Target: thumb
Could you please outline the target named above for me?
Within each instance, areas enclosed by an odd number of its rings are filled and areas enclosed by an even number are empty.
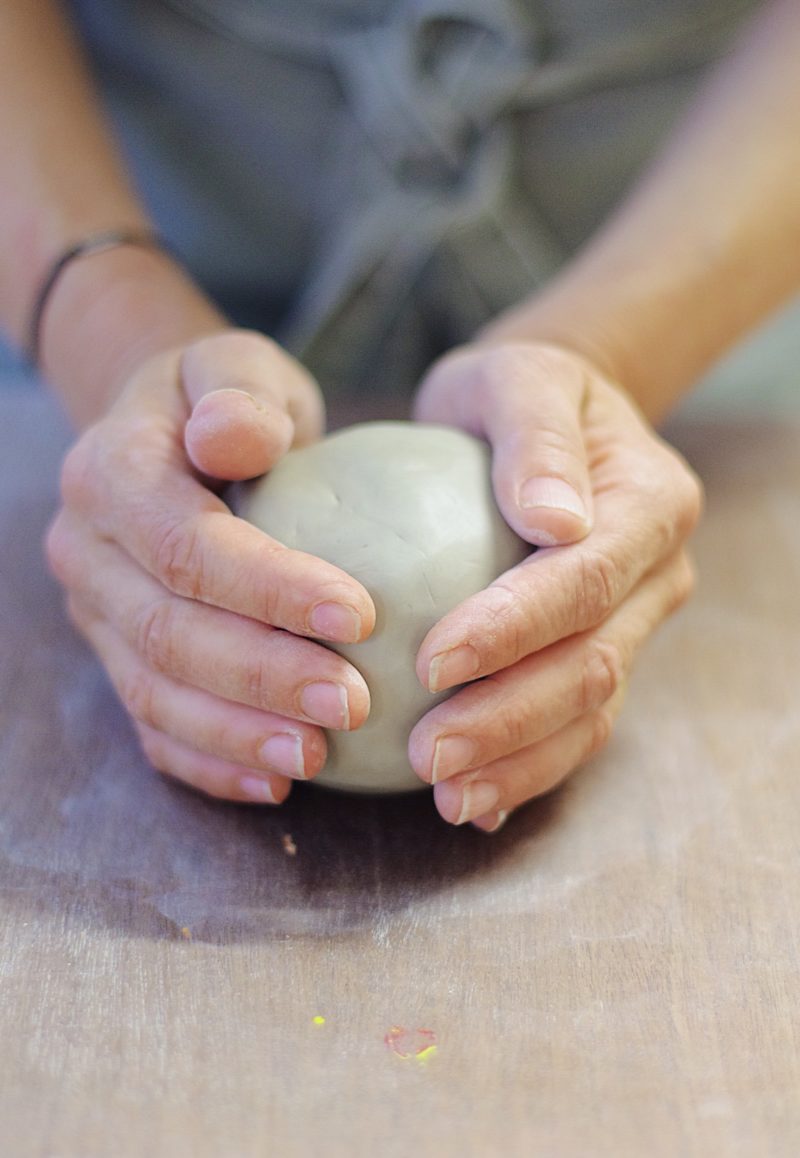
[[[492,477],[496,500],[506,522],[525,540],[537,546],[551,546],[578,541],[587,535],[592,526],[592,495],[581,419],[588,379],[585,364],[559,348],[529,343],[466,347],[443,359],[433,372],[438,381],[428,380],[423,384],[423,403],[417,414],[436,421],[454,422],[488,440],[492,448]]]
[[[292,446],[317,439],[324,429],[324,406],[319,389],[310,374],[275,342],[253,331],[230,330],[202,338],[186,347],[181,358],[180,377],[191,412],[183,433],[186,451],[194,466],[204,475],[228,481],[242,480],[266,473]]]
[[[592,496],[581,416],[586,386],[584,366],[554,348],[533,347],[514,350],[520,361],[488,418],[486,432],[493,449],[493,476],[495,495],[504,517],[522,538],[541,547],[576,542],[587,535],[592,526]]]

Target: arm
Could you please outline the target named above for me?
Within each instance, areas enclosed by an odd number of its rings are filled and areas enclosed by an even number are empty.
[[[711,363],[800,286],[800,7],[795,0],[776,0],[763,6],[732,55],[719,65],[662,154],[604,227],[543,293],[493,322],[482,335],[487,341],[544,340],[582,352],[612,379],[622,383],[651,421],[660,419]]]
[[[86,256],[65,268],[48,303],[44,320],[43,369],[83,433],[67,457],[62,474],[62,507],[48,532],[48,561],[67,590],[71,618],[95,648],[136,725],[145,752],[154,765],[211,794],[237,800],[277,803],[287,796],[292,778],[311,777],[324,763],[325,743],[320,726],[357,727],[368,713],[369,697],[365,682],[349,664],[304,636],[354,642],[371,631],[375,611],[365,590],[336,568],[297,552],[289,552],[234,517],[213,490],[212,479],[240,479],[263,473],[293,443],[319,436],[324,412],[318,388],[301,366],[262,335],[235,331],[177,264],[164,254],[133,246]],[[72,243],[103,230],[149,228],[103,119],[71,28],[54,0],[5,0],[0,7],[0,322],[11,340],[22,346],[37,290],[53,261]]]
[[[436,803],[446,819],[494,831],[510,809],[556,785],[605,742],[618,712],[634,656],[650,634],[690,593],[693,573],[684,547],[700,511],[701,489],[685,463],[647,424],[662,417],[706,366],[800,285],[800,9],[795,0],[776,0],[764,6],[733,55],[718,67],[668,146],[603,229],[544,291],[488,325],[473,343],[447,355],[426,375],[417,402],[417,417],[459,425],[485,436],[493,447],[495,496],[507,520],[526,540],[545,548],[436,624],[420,648],[417,669],[421,681],[437,689],[467,685],[421,720],[411,735],[410,758],[421,777],[435,784]]]
[[[147,214],[133,190],[97,102],[75,37],[56,0],[41,0],[35,6],[23,0],[7,0],[0,7],[0,139],[3,144],[3,178],[0,187],[0,325],[12,342],[24,347],[32,308],[38,288],[52,262],[74,241],[106,229],[151,227]],[[179,267],[164,254],[140,249],[124,248],[92,256],[66,270],[48,307],[44,332],[43,369],[78,425],[99,418],[134,366],[148,355],[222,328],[226,321]]]

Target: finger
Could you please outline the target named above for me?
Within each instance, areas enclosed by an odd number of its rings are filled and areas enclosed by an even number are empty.
[[[186,451],[194,466],[206,476],[228,480],[253,478],[269,470],[292,445],[305,443],[319,437],[324,427],[324,411],[320,392],[310,375],[297,362],[271,340],[255,332],[240,330],[207,336],[187,347],[182,354],[180,369],[182,385],[192,409],[184,434]]]
[[[437,784],[434,789],[434,802],[443,819],[457,825],[479,820],[484,831],[496,831],[502,824],[510,811],[527,801],[550,791],[566,779],[568,775],[602,749],[610,738],[614,723],[622,707],[625,690],[622,686],[612,699],[602,706],[571,722],[559,731],[537,743],[503,758],[485,767]]]
[[[671,612],[689,597],[694,574],[683,550],[645,578],[618,610],[597,629],[564,639],[477,683],[471,683],[427,713],[413,729],[409,743],[409,761],[422,779],[432,784],[485,765],[528,746],[563,728],[567,723],[605,704],[625,682],[639,647]]]
[[[283,803],[291,789],[291,780],[280,775],[238,765],[201,752],[145,725],[140,725],[137,729],[145,756],[154,768],[210,796],[230,801],[275,805]]]
[[[348,730],[361,726],[369,712],[369,693],[364,679],[345,659],[313,642],[221,610],[168,594],[154,579],[135,566],[115,544],[98,542],[91,545],[91,567],[80,554],[80,538],[71,538],[69,548],[57,547],[57,576],[77,594],[75,601],[94,617],[112,622],[149,669],[225,699],[327,727]]]
[[[233,516],[226,505],[190,475],[181,454],[168,435],[142,437],[135,429],[113,438],[110,446],[96,429],[93,437],[81,440],[66,458],[62,474],[62,491],[67,509],[85,516],[103,537],[120,543],[127,553],[171,592],[303,634],[343,643],[355,642],[370,635],[375,621],[374,604],[363,586],[339,568],[303,552],[290,550],[248,523]]]
[[[325,761],[326,747],[323,733],[317,728],[294,722],[273,713],[263,712],[226,701],[210,693],[175,682],[148,668],[111,625],[87,614],[80,604],[73,600],[70,607],[72,616],[100,658],[123,705],[138,725],[145,725],[203,753],[265,773],[274,772],[297,779],[307,779],[320,771]]]
[[[689,474],[669,459],[661,471],[654,465],[652,450],[647,455],[629,451],[624,469],[641,472],[636,486],[611,487],[596,506],[594,531],[586,540],[568,547],[540,550],[503,575],[483,591],[463,602],[433,627],[421,645],[417,659],[417,675],[432,693],[494,672],[565,637],[591,629],[606,619],[649,571],[678,550],[692,528],[699,512],[698,492]],[[654,471],[659,476],[648,496],[647,487]]]
[[[546,546],[580,540],[590,531],[592,522],[592,497],[581,418],[590,372],[578,358],[554,347],[519,342],[491,347],[469,347],[442,360],[433,372],[437,377],[436,417],[440,420],[458,406],[458,421],[489,441],[493,450],[493,480],[496,499],[506,521],[520,536],[535,545]],[[417,413],[429,415],[430,407],[421,402]]]

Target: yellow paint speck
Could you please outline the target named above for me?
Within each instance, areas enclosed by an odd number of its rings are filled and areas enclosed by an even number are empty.
[[[417,1062],[423,1065],[437,1052],[437,1045],[431,1045],[426,1048],[419,1051],[415,1055]]]
[[[319,1015],[315,1015],[312,1020],[314,1025],[321,1026],[326,1023],[326,1017]]]

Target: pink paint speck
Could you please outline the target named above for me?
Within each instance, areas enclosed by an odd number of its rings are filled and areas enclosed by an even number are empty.
[[[392,1025],[384,1037],[385,1045],[399,1057],[405,1060],[412,1058],[425,1060],[436,1047],[436,1036],[433,1030],[425,1028],[408,1029],[398,1025]]]

